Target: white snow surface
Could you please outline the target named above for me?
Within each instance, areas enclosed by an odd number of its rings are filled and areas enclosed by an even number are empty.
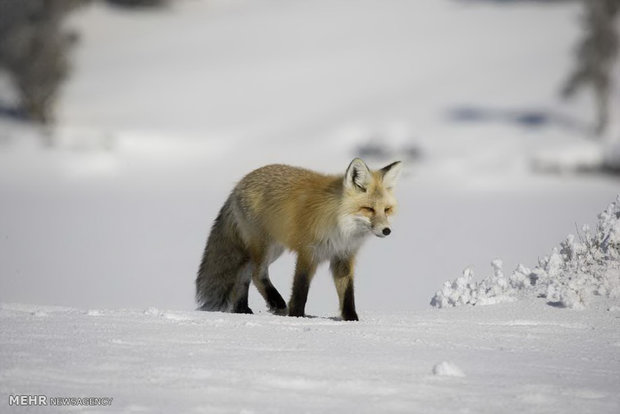
[[[569,235],[559,248],[554,248],[550,256],[541,258],[540,264],[531,270],[521,264],[509,277],[505,276],[502,269],[502,262],[499,258],[492,261],[493,275],[477,282],[473,282],[473,271],[468,268],[464,270],[463,275],[452,282],[445,282],[443,288],[436,293],[431,300],[431,305],[440,308],[448,306],[469,305],[484,305],[516,300],[519,297],[544,297],[553,305],[575,309],[583,309],[595,295],[609,298],[620,302],[620,194],[614,203],[610,204],[606,210],[599,214],[597,224],[592,231],[585,225],[579,236]]]
[[[606,292],[588,297],[581,313],[548,306],[549,299],[500,294],[510,282],[503,269],[534,262],[578,223],[588,223],[619,194],[618,177],[573,173],[616,157],[586,136],[593,105],[587,93],[562,103],[556,93],[570,69],[579,32],[579,2],[510,2],[441,0],[391,1],[177,1],[168,10],[130,13],[93,1],[70,18],[81,34],[72,62],[73,72],[62,91],[56,128],[44,131],[0,117],[0,407],[5,413],[9,394],[114,398],[111,407],[76,407],[77,412],[470,412],[619,413],[620,355],[619,303]],[[338,300],[326,267],[320,267],[311,285],[306,311],[315,318],[297,319],[268,315],[263,301],[252,286],[249,303],[256,316],[193,312],[194,279],[210,225],[234,184],[250,170],[275,161],[340,174],[359,152],[372,153],[366,160],[374,169],[401,158],[406,168],[395,192],[400,208],[389,238],[368,240],[357,258],[355,290],[360,323],[337,322]],[[448,275],[457,275],[465,266],[480,270],[495,256],[496,293],[478,298],[477,304],[499,302],[496,306],[431,309],[427,300]],[[271,279],[286,299],[290,293],[294,259],[287,254],[270,268]],[[433,368],[446,361],[459,368],[466,377],[433,375]],[[549,272],[566,262],[552,254],[543,266]],[[608,139],[618,138],[618,114],[614,112]],[[566,306],[581,304],[565,295],[556,298]],[[35,411],[56,412],[68,410],[48,407]],[[618,107],[620,96],[616,91],[611,100]]]
[[[395,191],[400,207],[389,238],[369,240],[359,253],[356,270],[357,306],[378,311],[424,309],[439,284],[465,267],[482,270],[492,257],[503,257],[506,269],[535,261],[573,228],[574,223],[589,223],[618,193],[618,179],[597,175],[543,175],[531,170],[532,156],[601,152],[595,141],[584,138],[583,124],[593,117],[587,93],[565,103],[557,99],[559,85],[572,64],[572,51],[580,30],[578,2],[465,2],[448,0],[374,1],[287,1],[286,7],[274,1],[176,1],[167,10],[130,13],[95,2],[77,11],[69,21],[81,34],[72,59],[72,72],[60,96],[57,126],[46,132],[0,118],[0,301],[83,307],[165,307],[188,310],[194,308],[194,278],[211,223],[234,184],[250,170],[275,161],[331,173],[342,173],[361,145],[379,143],[379,156],[365,160],[374,169],[402,157],[406,169]],[[309,294],[308,311],[325,316],[338,315],[337,298],[326,267],[320,267]],[[286,254],[270,270],[275,285],[286,298],[290,291],[294,259]],[[536,127],[516,122],[530,112],[547,121]],[[255,310],[265,309],[263,300],[252,287],[249,305]],[[480,116],[462,120],[455,112]]]
[[[113,397],[110,407],[76,407],[76,411],[101,412],[154,412],[265,413],[300,411],[310,413],[335,412],[375,413],[379,412],[478,413],[526,412],[547,413],[617,413],[620,406],[620,320],[617,314],[606,311],[604,301],[578,314],[547,306],[542,299],[484,307],[473,307],[415,312],[360,312],[361,322],[353,323],[323,318],[287,318],[268,314],[246,315],[155,309],[80,309],[26,305],[3,304],[0,310],[0,393],[3,399],[2,412],[30,412],[33,407],[7,407],[6,402],[10,394],[34,394],[52,397]],[[39,412],[65,412],[67,407],[47,407]]]
[[[464,377],[465,375],[460,368],[453,363],[446,361],[442,361],[444,362],[439,363],[434,366],[432,371],[434,375],[441,376]]]

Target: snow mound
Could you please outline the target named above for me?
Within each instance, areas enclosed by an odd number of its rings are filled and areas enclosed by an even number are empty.
[[[143,311],[145,315],[154,316],[161,316],[162,314],[162,312],[158,309],[154,307],[150,307]]]
[[[465,377],[465,375],[461,369],[457,366],[450,362],[444,361],[439,363],[434,366],[432,371],[434,375],[439,376],[461,377]]]
[[[503,272],[501,259],[496,259],[491,263],[494,274],[478,282],[473,281],[474,272],[468,268],[464,270],[463,275],[451,282],[447,281],[431,300],[431,305],[439,308],[463,305],[485,305],[517,300],[521,297],[546,297],[551,305],[574,309],[585,309],[593,295],[615,299],[620,298],[620,194],[614,202],[598,216],[598,222],[593,232],[586,225],[578,236],[570,235],[561,243],[559,248],[554,248],[550,256],[542,258],[536,267],[530,269],[520,264],[508,278]]]

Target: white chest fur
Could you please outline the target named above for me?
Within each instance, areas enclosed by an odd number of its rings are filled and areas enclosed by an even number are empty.
[[[345,257],[356,252],[360,247],[369,234],[367,219],[365,217],[353,216],[345,216],[339,220],[339,222],[322,241],[317,244],[314,249],[315,259],[320,262],[336,257]]]

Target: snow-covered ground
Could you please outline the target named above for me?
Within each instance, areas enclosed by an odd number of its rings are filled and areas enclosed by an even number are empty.
[[[95,3],[74,14],[70,22],[82,36],[74,57],[74,71],[60,97],[57,128],[48,133],[0,118],[0,371],[0,395],[38,393],[54,396],[112,396],[114,403],[100,411],[177,411],[275,412],[293,409],[317,412],[342,410],[422,412],[619,412],[618,313],[614,303],[598,297],[585,311],[558,309],[534,299],[481,308],[429,309],[430,299],[445,280],[456,278],[466,266],[483,275],[493,258],[502,257],[506,275],[520,263],[534,264],[581,224],[591,224],[620,191],[619,178],[593,173],[576,176],[560,167],[576,163],[595,165],[605,154],[587,132],[594,110],[586,94],[570,102],[558,102],[557,92],[572,63],[572,50],[579,36],[578,2],[356,1],[175,1],[169,10],[129,13]],[[343,172],[353,156],[363,153],[374,168],[402,158],[407,169],[397,190],[401,210],[389,238],[369,240],[360,253],[356,275],[356,301],[362,322],[354,325],[328,319],[337,315],[337,296],[326,267],[320,268],[310,291],[307,312],[318,317],[300,320],[267,315],[261,298],[251,288],[250,305],[259,316],[193,313],[193,281],[210,224],[236,180],[254,168],[276,161],[332,173]],[[287,255],[271,267],[272,281],[285,296],[290,290],[293,259]],[[617,114],[606,140],[620,135]],[[620,94],[614,93],[613,104],[620,108]]]
[[[193,308],[193,280],[210,224],[234,183],[250,170],[271,162],[282,162],[334,173],[342,172],[361,146],[379,140],[386,159],[366,159],[375,168],[402,157],[408,170],[397,191],[401,207],[391,238],[370,241],[362,250],[357,273],[359,306],[368,309],[423,309],[441,282],[458,276],[466,266],[485,271],[491,258],[502,257],[508,271],[520,263],[533,263],[579,224],[591,224],[602,209],[617,197],[619,180],[599,175],[539,175],[530,168],[535,157],[580,152],[600,154],[600,148],[572,123],[585,124],[593,112],[587,95],[567,103],[558,102],[557,90],[571,63],[571,51],[579,34],[577,3],[539,4],[528,2],[506,5],[435,0],[410,2],[335,2],[260,2],[178,1],[167,11],[130,13],[96,4],[77,12],[70,21],[82,35],[74,56],[74,73],[63,89],[56,129],[44,139],[27,127],[0,120],[0,301],[85,307],[100,306]],[[322,267],[313,283],[308,306],[312,313],[329,315],[338,311],[331,279]],[[284,292],[290,290],[292,257],[284,257],[271,271],[277,287]],[[549,121],[530,126],[514,121],[508,114],[530,111]],[[454,113],[486,113],[481,119],[457,117]],[[264,306],[253,290],[253,307]]]
[[[620,406],[620,311],[608,312],[603,306],[576,313],[547,306],[543,300],[491,306],[410,312],[360,312],[360,323],[347,323],[319,317],[302,319],[265,315],[239,315],[158,310],[84,310],[24,305],[3,305],[0,314],[3,334],[0,339],[0,392],[4,398],[11,394],[36,394],[51,397],[113,397],[111,407],[86,407],[92,412],[272,413],[298,411],[310,413],[337,412],[516,413],[617,413]],[[37,412],[64,411],[63,407],[47,407]],[[29,412],[23,407],[12,407],[14,412]]]

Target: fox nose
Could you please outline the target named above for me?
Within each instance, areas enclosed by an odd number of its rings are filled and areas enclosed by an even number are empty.
[[[389,227],[385,227],[382,231],[383,235],[387,236],[388,235],[391,233],[391,229]]]

